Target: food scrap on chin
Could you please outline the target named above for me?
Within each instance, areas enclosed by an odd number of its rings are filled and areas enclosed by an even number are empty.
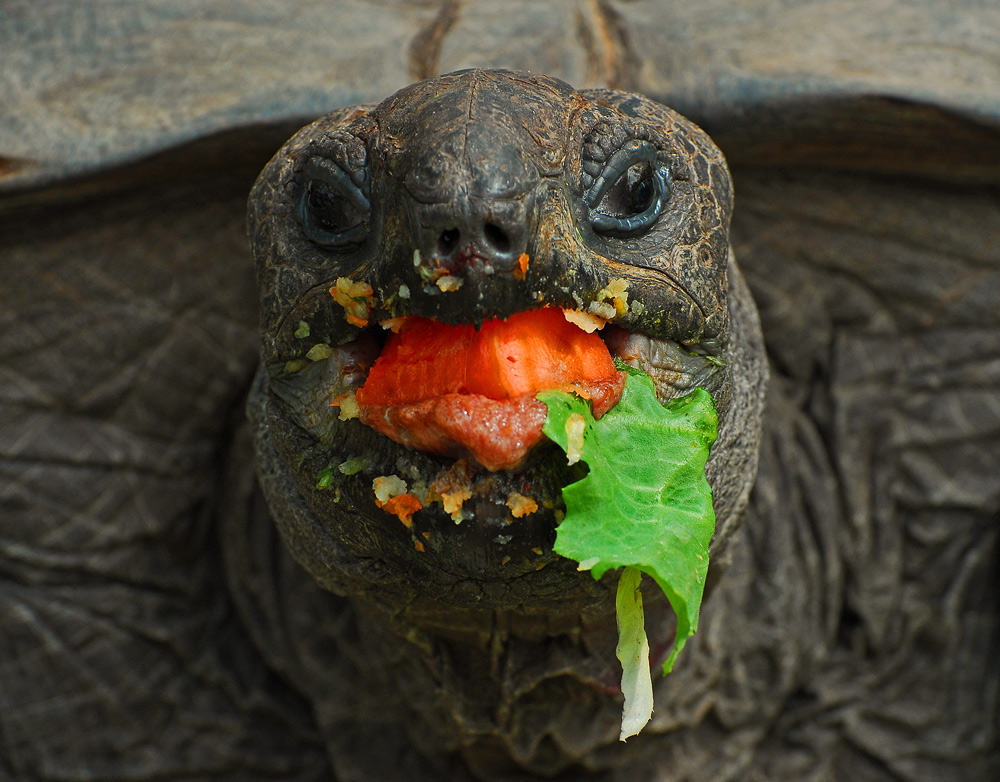
[[[373,489],[378,507],[398,517],[405,527],[409,528],[413,525],[412,516],[424,506],[421,500],[413,494],[407,491],[407,483],[399,477],[394,476],[377,476],[373,482]]]

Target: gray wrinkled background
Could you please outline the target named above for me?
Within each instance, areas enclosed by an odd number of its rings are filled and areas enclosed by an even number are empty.
[[[646,93],[701,122],[727,152],[737,185],[734,247],[758,300],[774,369],[760,479],[731,576],[706,610],[694,646],[720,670],[719,687],[657,709],[656,720],[703,724],[670,767],[673,779],[992,780],[998,778],[1000,631],[997,577],[1000,475],[1000,7],[993,3],[884,0],[569,2],[366,2],[6,0],[0,20],[0,779],[325,779],[324,753],[305,704],[262,667],[225,597],[214,530],[226,443],[256,359],[254,296],[242,208],[254,174],[294,127],[336,106],[379,99],[417,77],[478,64],[545,71],[579,86],[605,84]]]

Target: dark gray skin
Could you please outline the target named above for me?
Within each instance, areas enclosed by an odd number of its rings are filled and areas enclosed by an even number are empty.
[[[420,770],[407,736],[379,721],[401,684],[418,693],[428,680],[448,680],[453,700],[429,705],[487,733],[507,716],[476,707],[495,695],[469,681],[450,642],[435,648],[436,663],[358,690],[358,668],[369,654],[391,658],[402,648],[364,615],[347,612],[286,554],[256,492],[250,435],[239,426],[258,355],[256,298],[244,232],[246,195],[267,158],[300,126],[337,107],[371,103],[433,73],[486,64],[550,73],[573,84],[614,86],[672,106],[708,130],[726,156],[737,188],[730,238],[761,315],[771,374],[757,481],[722,575],[654,717],[657,776],[669,779],[995,780],[998,769],[998,431],[1000,256],[996,239],[1000,100],[996,62],[1000,10],[988,3],[705,0],[701,2],[516,2],[500,17],[488,2],[358,2],[331,12],[313,1],[289,0],[285,19],[273,5],[235,1],[211,8],[176,2],[13,0],[0,11],[0,394],[0,779],[349,779],[354,758]],[[580,748],[613,731],[609,723],[578,725],[575,701],[555,722],[563,747]],[[508,641],[504,663],[525,671],[508,690],[537,688],[526,644]],[[524,756],[542,757],[527,737],[546,733],[529,719],[520,723]],[[222,552],[241,582],[226,583]],[[632,768],[621,779],[650,777]]]

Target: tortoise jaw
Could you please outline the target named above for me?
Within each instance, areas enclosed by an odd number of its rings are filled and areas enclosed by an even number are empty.
[[[383,329],[373,324],[353,331],[354,339],[330,350],[330,355],[291,373],[285,361],[263,364],[249,409],[258,434],[258,458],[262,485],[283,536],[299,561],[324,588],[343,594],[379,594],[378,602],[395,611],[402,606],[478,610],[488,608],[553,612],[599,609],[608,600],[607,586],[576,570],[576,563],[554,554],[555,532],[563,514],[562,489],[585,475],[585,464],[569,465],[559,448],[543,442],[517,471],[488,472],[465,460],[430,455],[402,446],[356,420],[340,420],[343,411],[329,405],[333,398],[360,388],[383,343]],[[698,344],[687,346],[608,323],[600,333],[614,356],[651,374],[661,401],[683,395],[699,384],[710,391],[720,415],[721,446],[716,453],[727,453],[726,431],[746,426],[741,410],[759,397],[759,372],[737,375],[726,362],[731,358],[738,366],[748,326],[738,308],[735,337],[722,348]],[[410,516],[405,508],[379,507],[373,484],[377,478],[394,476],[405,484],[405,492],[421,499],[422,508]],[[720,518],[729,519],[742,500],[723,492],[719,496]],[[719,471],[730,466],[721,455],[708,475],[714,492],[720,484]],[[515,515],[526,508],[523,498],[529,498],[538,508],[523,515]],[[289,313],[288,322],[298,322],[300,310]],[[742,401],[729,411],[729,396]],[[317,328],[300,351],[320,335]]]

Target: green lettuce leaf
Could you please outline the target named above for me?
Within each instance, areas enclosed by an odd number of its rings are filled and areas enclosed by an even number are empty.
[[[662,668],[667,675],[688,638],[696,631],[708,564],[708,548],[716,525],[710,489],[704,467],[717,434],[717,415],[709,394],[701,388],[662,406],[657,399],[650,378],[644,373],[624,367],[629,372],[621,401],[596,422],[586,401],[565,392],[547,391],[537,395],[549,408],[544,433],[570,454],[577,452],[590,469],[586,477],[562,489],[567,514],[558,527],[554,551],[578,562],[598,580],[609,569],[632,568],[653,578],[668,599],[677,617],[677,630],[673,646]],[[582,448],[572,432],[581,415],[584,421]]]

